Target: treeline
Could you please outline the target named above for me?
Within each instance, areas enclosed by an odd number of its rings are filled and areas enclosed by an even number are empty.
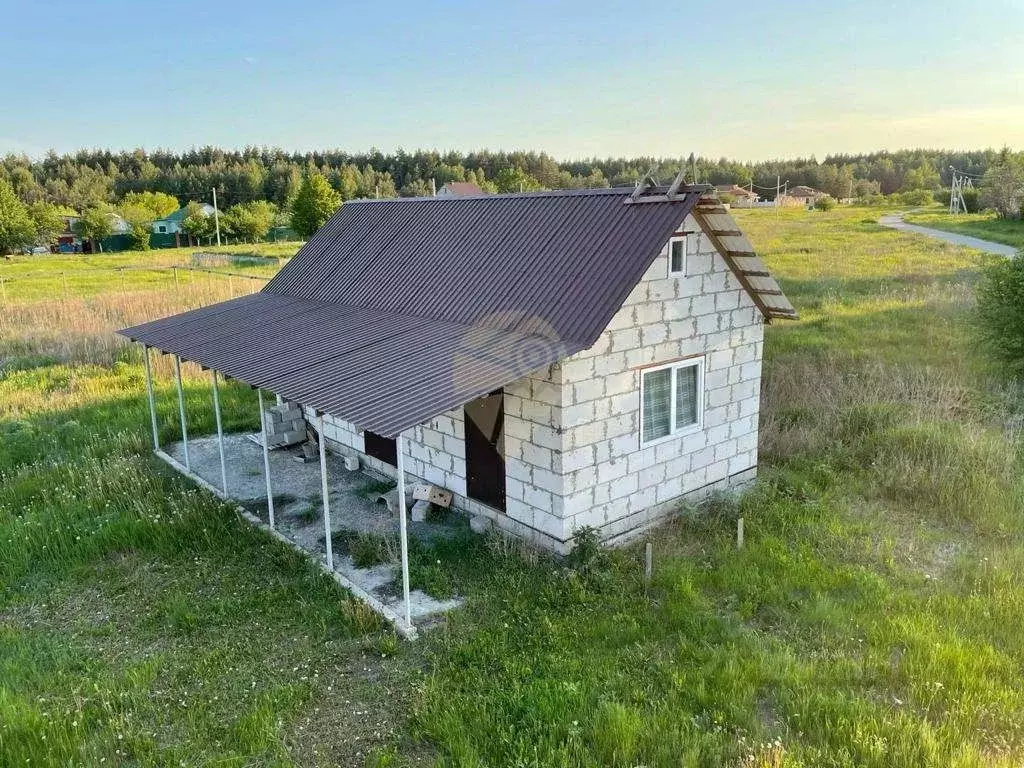
[[[387,154],[374,150],[360,154],[340,151],[294,152],[256,146],[234,151],[210,147],[182,152],[85,150],[61,155],[52,152],[39,161],[11,154],[0,160],[0,179],[6,179],[24,204],[46,202],[79,210],[101,203],[117,203],[130,193],[159,192],[174,196],[183,205],[190,201],[212,202],[212,189],[216,187],[219,207],[265,200],[284,210],[291,205],[308,171],[320,172],[343,200],[356,198],[430,195],[432,182],[439,187],[448,181],[472,181],[490,192],[631,185],[652,166],[660,180],[667,183],[681,167],[687,169],[688,179],[717,184],[754,185],[754,190],[769,200],[775,196],[776,182],[812,186],[837,198],[862,197],[920,189],[933,190],[950,185],[950,166],[979,177],[1007,154],[1006,150],[959,151],[910,150],[852,155],[830,155],[820,162],[815,157],[743,163],[727,159],[646,157],[593,159],[561,162],[542,152],[471,152],[401,151]]]

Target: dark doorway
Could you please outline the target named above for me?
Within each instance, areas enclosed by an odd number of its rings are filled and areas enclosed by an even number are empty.
[[[465,436],[467,479],[467,496],[500,510],[505,511],[505,474],[503,424],[503,390],[498,390],[465,405]]]
[[[392,466],[397,466],[397,449],[395,439],[387,438],[365,429],[364,434],[364,444],[366,454]]]

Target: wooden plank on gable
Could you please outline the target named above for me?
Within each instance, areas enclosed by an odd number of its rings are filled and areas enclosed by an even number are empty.
[[[785,296],[762,260],[758,257],[749,241],[742,233],[726,210],[715,204],[704,204],[704,199],[691,211],[701,228],[721,255],[744,289],[764,316],[766,324],[774,318],[797,319],[798,315],[795,309]]]

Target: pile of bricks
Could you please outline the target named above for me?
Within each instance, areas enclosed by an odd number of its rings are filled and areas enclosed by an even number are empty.
[[[289,446],[304,442],[307,438],[306,425],[301,406],[295,403],[283,402],[265,410],[264,417],[268,447],[273,448]]]

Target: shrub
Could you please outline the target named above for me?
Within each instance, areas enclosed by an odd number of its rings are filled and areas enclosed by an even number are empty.
[[[988,167],[981,182],[981,203],[995,210],[998,216],[1005,219],[1020,219],[1024,210],[1024,159],[1008,158]]]
[[[814,206],[815,210],[825,211],[825,212],[833,210],[837,204],[836,200],[831,195],[825,195],[820,197],[815,201]]]
[[[913,190],[896,194],[891,196],[893,200],[902,205],[921,206],[927,205],[933,202],[933,193],[927,190],[921,189]]]
[[[150,228],[146,225],[133,225],[129,236],[130,238],[131,249],[137,251],[146,251],[150,249]]]
[[[993,258],[983,266],[981,279],[976,289],[977,303],[977,326],[982,340],[996,358],[1015,374],[1024,374],[1024,300],[1024,255],[1009,259]]]

